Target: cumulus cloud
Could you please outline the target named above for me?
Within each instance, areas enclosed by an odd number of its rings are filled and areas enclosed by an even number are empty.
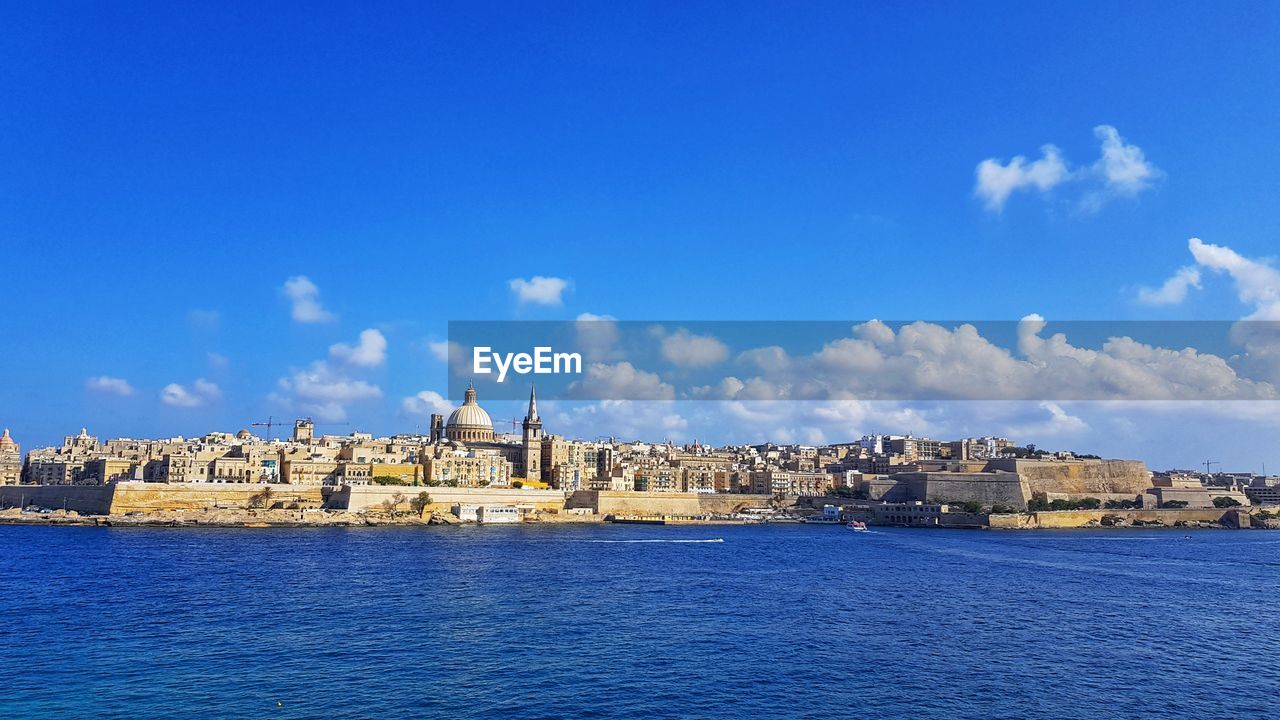
[[[1199,269],[1193,266],[1182,267],[1158,288],[1139,287],[1137,298],[1139,302],[1149,305],[1167,305],[1178,304],[1184,301],[1190,288],[1201,289],[1201,275]]]
[[[723,362],[729,355],[728,347],[714,336],[693,334],[681,327],[673,333],[662,336],[661,343],[661,354],[666,361],[678,367],[701,367]]]
[[[367,381],[349,376],[346,372],[323,361],[316,361],[306,368],[294,371],[277,381],[278,392],[272,394],[271,399],[290,408],[329,422],[346,420],[347,406],[352,403],[380,398],[383,394],[380,387]]]
[[[1097,211],[1113,197],[1133,197],[1151,187],[1164,173],[1146,158],[1140,147],[1126,142],[1114,126],[1100,125],[1094,128],[1094,133],[1100,144],[1099,158],[1088,167],[1072,168],[1056,145],[1046,145],[1041,148],[1042,157],[1029,163],[1025,156],[1016,156],[1006,163],[994,158],[983,159],[976,167],[975,196],[984,201],[988,210],[999,213],[1012,194],[1021,190],[1035,190],[1045,194],[1057,187],[1070,184],[1079,188],[1079,209],[1089,212]]]
[[[674,388],[661,380],[660,376],[655,373],[639,370],[628,362],[610,363],[592,363],[586,368],[585,377],[581,380],[576,380],[569,385],[566,392],[567,397],[648,400],[669,400],[674,398]]]
[[[556,404],[543,413],[544,420],[557,428],[557,432],[585,438],[597,438],[605,435],[627,440],[643,440],[653,442],[665,439],[678,442],[690,439],[690,421],[680,411],[682,406],[672,401],[603,400],[591,403]]]
[[[370,328],[360,332],[358,343],[354,346],[344,343],[333,344],[329,349],[329,353],[332,358],[345,364],[363,367],[375,367],[380,365],[385,361],[388,342],[379,330]]]
[[[324,308],[320,300],[320,292],[317,286],[306,276],[300,275],[287,279],[282,288],[282,292],[290,301],[292,306],[291,311],[292,319],[297,322],[310,324],[332,322],[338,317]]]
[[[1229,275],[1233,280],[1239,301],[1252,306],[1254,310],[1246,319],[1251,320],[1280,321],[1280,271],[1267,263],[1247,258],[1228,247],[1205,243],[1196,237],[1188,240],[1189,249],[1198,264],[1207,269]]]
[[[568,281],[557,277],[535,276],[527,280],[519,278],[511,279],[508,284],[520,303],[525,304],[553,305],[562,305],[562,294],[568,286]]]
[[[620,336],[617,319],[609,315],[600,315],[584,312],[575,319],[575,330],[577,347],[589,358],[602,361],[616,359],[618,343]]]
[[[1046,145],[1041,148],[1042,157],[1028,164],[1026,156],[1015,156],[1006,165],[992,157],[979,163],[975,171],[977,182],[974,193],[985,202],[988,209],[997,212],[1003,209],[1005,202],[1012,193],[1018,190],[1033,188],[1045,193],[1069,178],[1070,174],[1058,148],[1052,145]]]
[[[434,414],[440,414],[447,415],[453,410],[453,405],[449,400],[436,391],[424,390],[413,395],[403,398],[401,402],[401,408],[407,414],[417,416],[428,416]]]
[[[1162,175],[1162,171],[1147,160],[1143,152],[1138,146],[1126,143],[1113,126],[1101,125],[1094,128],[1095,136],[1101,141],[1101,156],[1093,168],[1104,180],[1107,188],[1124,195],[1133,195],[1147,188]]]
[[[220,398],[222,394],[220,388],[213,382],[201,378],[195,380],[189,387],[176,383],[170,383],[161,390],[160,397],[163,403],[170,406],[187,408],[202,407]]]
[[[130,396],[135,393],[135,389],[126,379],[104,375],[87,378],[85,385],[86,389],[99,393],[121,396]]]
[[[887,399],[891,400],[980,399],[1061,400],[1108,399],[1266,399],[1278,397],[1274,385],[1240,376],[1224,358],[1190,348],[1170,349],[1139,342],[1127,337],[1112,337],[1095,349],[1073,345],[1063,332],[1044,337],[1045,319],[1031,314],[1018,323],[1016,350],[993,343],[969,323],[950,328],[935,323],[917,322],[894,329],[876,320],[855,326],[849,337],[833,339],[811,354],[791,355],[776,346],[740,353],[737,362],[759,374],[747,377],[731,376],[717,384],[694,388],[690,396],[732,399]]]
[[[451,355],[451,343],[448,341],[427,341],[427,347],[432,356],[442,362],[448,362]]]

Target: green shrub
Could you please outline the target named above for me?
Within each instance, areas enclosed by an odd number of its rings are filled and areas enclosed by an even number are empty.
[[[1224,496],[1221,496],[1213,498],[1213,505],[1217,508],[1225,508],[1242,506],[1240,505],[1242,504],[1233,498]]]

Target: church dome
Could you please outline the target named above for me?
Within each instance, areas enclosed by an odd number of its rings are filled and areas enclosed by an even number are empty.
[[[450,414],[446,424],[446,437],[451,440],[464,441],[493,441],[493,427],[491,419],[488,413],[477,404],[476,391],[470,385],[464,394],[464,403]]]
[[[0,449],[7,449],[15,447],[17,444],[11,437],[8,428],[4,428],[3,433],[0,437]]]

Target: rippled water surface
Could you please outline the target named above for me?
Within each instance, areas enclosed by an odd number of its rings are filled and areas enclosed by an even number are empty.
[[[888,530],[858,535],[834,526],[713,527],[547,527],[198,530],[186,529],[0,527],[0,717],[293,718],[827,717],[918,718],[1274,717],[1280,682],[1280,532],[1097,531],[1024,533]]]

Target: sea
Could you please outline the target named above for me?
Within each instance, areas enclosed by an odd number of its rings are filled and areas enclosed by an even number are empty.
[[[1017,718],[1280,718],[1280,532],[1158,530],[994,531],[883,529],[858,534],[837,526],[790,525],[720,526],[524,525],[483,527],[229,529],[0,526],[0,718]]]

